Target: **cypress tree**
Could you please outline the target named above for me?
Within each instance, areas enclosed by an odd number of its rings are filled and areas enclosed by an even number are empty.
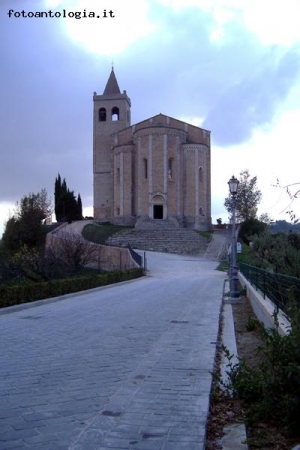
[[[83,213],[82,202],[81,197],[79,192],[77,199],[78,211],[78,217],[80,221],[83,217]]]
[[[60,174],[58,176],[55,180],[55,190],[54,194],[55,202],[55,213],[57,221],[61,221],[68,220],[66,221],[78,220],[82,219],[82,201],[79,193],[77,200],[74,193],[74,192],[69,189],[66,182],[65,177],[62,182]]]

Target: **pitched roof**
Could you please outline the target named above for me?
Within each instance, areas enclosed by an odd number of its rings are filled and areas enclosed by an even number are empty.
[[[106,86],[104,90],[103,95],[120,94],[121,92],[119,88],[117,80],[113,69],[112,69],[111,73],[107,82]]]

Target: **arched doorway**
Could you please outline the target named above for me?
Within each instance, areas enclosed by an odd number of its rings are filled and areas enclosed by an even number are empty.
[[[165,202],[163,196],[157,195],[152,199],[152,218],[156,220],[163,220],[165,215]]]

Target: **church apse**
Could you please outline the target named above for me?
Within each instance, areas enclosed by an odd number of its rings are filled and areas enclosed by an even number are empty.
[[[150,220],[159,221],[170,219],[177,222],[178,226],[205,229],[209,229],[211,225],[210,146],[210,132],[173,118],[160,114],[133,125],[128,124],[131,103],[126,93],[121,94],[117,87],[114,73],[107,93],[96,97],[96,124],[94,120],[94,208],[95,218],[100,220],[104,218],[117,223],[134,224],[144,217]]]

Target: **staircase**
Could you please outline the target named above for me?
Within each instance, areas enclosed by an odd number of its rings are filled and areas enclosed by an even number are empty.
[[[137,249],[160,252],[183,254],[195,254],[204,253],[208,245],[207,239],[200,235],[195,231],[188,229],[177,228],[145,229],[138,229],[136,228],[123,230],[110,237],[106,242],[107,245],[116,246],[125,246],[129,243],[133,248]]]

